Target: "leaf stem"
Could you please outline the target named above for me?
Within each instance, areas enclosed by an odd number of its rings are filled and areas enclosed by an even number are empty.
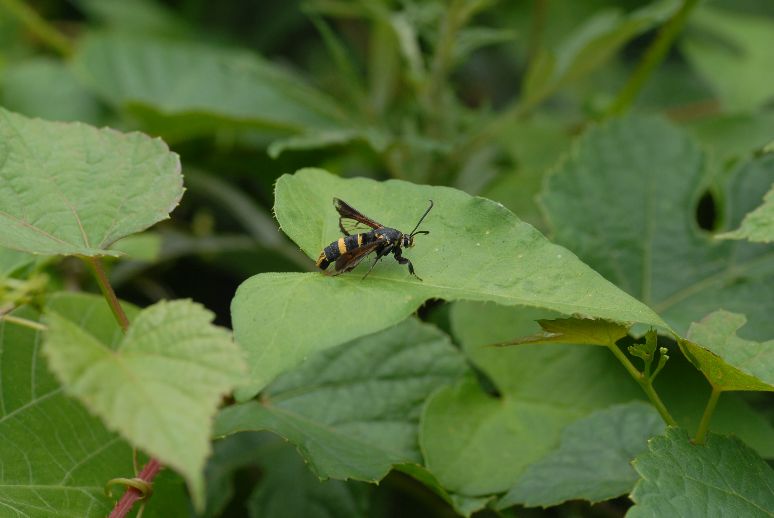
[[[635,99],[655,68],[661,64],[677,36],[681,31],[690,13],[699,0],[685,0],[680,8],[661,28],[658,34],[646,51],[635,70],[608,109],[605,116],[610,117],[621,114],[627,110]]]
[[[0,5],[22,22],[25,27],[38,38],[56,52],[65,57],[70,56],[73,52],[73,47],[70,41],[64,34],[43,18],[33,9],[24,2],[17,0],[0,0]]]
[[[135,502],[143,496],[139,490],[133,487],[129,486],[122,497],[117,503],[108,518],[124,518],[132,508]],[[151,458],[137,477],[147,483],[151,483],[162,467],[161,463],[156,458]]]
[[[614,343],[607,344],[607,346],[634,379],[641,387],[664,421],[671,426],[679,426],[671,415],[653,387],[652,383],[652,379],[645,376],[639,371],[635,367],[621,349]]]
[[[129,322],[127,317],[121,306],[119,301],[106,275],[100,259],[97,257],[82,257],[92,268],[103,295],[107,301],[119,325],[125,334],[129,327]]]
[[[47,329],[45,325],[39,323],[31,320],[11,315],[3,315],[0,319],[0,321],[5,321],[40,331],[43,331]]]
[[[693,444],[704,444],[709,427],[710,422],[712,417],[722,390],[715,386],[713,386],[709,399],[706,405],[705,409],[695,436],[693,440]]]

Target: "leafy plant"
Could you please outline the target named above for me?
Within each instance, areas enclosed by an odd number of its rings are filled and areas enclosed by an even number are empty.
[[[765,38],[774,22],[771,6],[664,0],[634,7],[613,2],[367,1],[313,0],[303,3],[78,0],[69,4],[0,0],[0,514],[11,516],[449,516],[624,516],[771,516],[774,438],[770,392],[774,392],[772,203],[774,122]],[[414,245],[404,249],[423,281],[385,259],[363,280],[365,264],[342,276],[322,275],[313,264],[322,249],[342,235],[331,198],[341,198],[388,227],[410,230],[431,199],[435,205]]]

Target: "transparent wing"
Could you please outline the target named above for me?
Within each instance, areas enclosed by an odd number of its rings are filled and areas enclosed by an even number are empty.
[[[372,229],[382,228],[383,225],[369,218],[342,200],[334,197],[334,206],[340,216],[339,221],[340,230],[346,235],[356,233],[360,230],[365,230],[370,227]]]

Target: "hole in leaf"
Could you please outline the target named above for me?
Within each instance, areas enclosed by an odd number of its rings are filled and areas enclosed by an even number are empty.
[[[706,231],[712,232],[716,230],[718,225],[717,212],[717,204],[715,199],[710,191],[705,191],[700,198],[697,204],[695,214],[696,222],[700,228]]]

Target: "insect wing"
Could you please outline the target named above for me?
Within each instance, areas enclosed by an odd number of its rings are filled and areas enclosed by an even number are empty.
[[[364,229],[367,227],[374,229],[382,228],[383,225],[367,217],[341,199],[334,198],[334,206],[340,216],[339,221],[340,230],[347,236],[359,229]]]
[[[385,241],[383,238],[378,240],[353,249],[341,255],[335,262],[335,268],[336,274],[347,272],[355,268],[363,259],[382,245]]]

